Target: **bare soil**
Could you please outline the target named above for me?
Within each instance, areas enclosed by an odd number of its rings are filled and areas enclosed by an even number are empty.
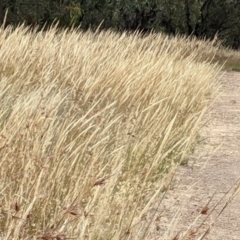
[[[240,240],[240,193],[231,199],[234,190],[233,188],[240,177],[240,73],[236,72],[224,72],[222,77],[219,80],[222,86],[222,94],[216,101],[206,114],[204,120],[206,123],[200,133],[201,137],[204,141],[198,144],[194,152],[187,165],[179,167],[173,181],[173,186],[167,192],[160,206],[156,206],[151,210],[155,215],[155,219],[149,239],[165,239],[172,240],[195,239],[201,239],[202,234],[210,228],[207,235],[202,239],[213,240]],[[220,212],[224,207],[224,212]]]

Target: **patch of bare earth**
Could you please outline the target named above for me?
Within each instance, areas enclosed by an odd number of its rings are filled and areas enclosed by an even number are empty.
[[[194,239],[201,239],[202,234],[209,229],[211,229],[203,239],[212,240],[240,240],[240,194],[237,194],[232,201],[229,200],[234,192],[234,188],[230,189],[238,180],[240,176],[240,73],[236,72],[225,72],[220,79],[222,87],[222,94],[216,101],[212,108],[206,113],[205,120],[207,122],[201,131],[201,135],[205,140],[197,146],[187,166],[180,166],[173,180],[173,187],[166,194],[162,202],[160,207],[156,207],[151,210],[155,215],[155,219],[149,239],[169,239],[173,240]],[[224,212],[220,212],[224,207]]]

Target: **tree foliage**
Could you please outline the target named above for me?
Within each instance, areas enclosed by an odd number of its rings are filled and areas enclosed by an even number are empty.
[[[30,0],[0,0],[0,21],[3,21],[4,14],[8,8],[7,24],[16,24],[24,22],[29,25],[37,25],[41,27],[45,25],[50,25],[54,20],[58,20],[61,26],[80,26],[84,29],[90,28],[95,29],[101,24],[101,28],[110,28],[122,31],[126,30],[130,31],[139,30],[143,32],[156,31],[164,31],[170,34],[175,34],[177,33],[190,35],[191,34],[200,37],[214,38],[216,34],[228,45],[236,48],[240,47],[240,0],[139,0],[40,0],[36,1]]]

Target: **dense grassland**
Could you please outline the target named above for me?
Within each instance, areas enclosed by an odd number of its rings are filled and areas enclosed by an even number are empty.
[[[0,29],[0,219],[0,235],[5,239],[99,239],[148,239],[145,216],[157,197],[164,193],[176,166],[184,160],[193,146],[203,113],[216,95],[218,87],[215,81],[221,67],[210,63],[220,48],[213,42],[206,42],[178,37],[171,38],[160,34],[153,34],[143,37],[139,34],[119,34],[108,31],[102,32],[58,31],[54,28],[45,33],[30,31],[24,27],[14,28]]]

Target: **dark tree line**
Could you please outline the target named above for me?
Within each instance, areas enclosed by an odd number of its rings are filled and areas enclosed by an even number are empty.
[[[85,30],[89,28],[96,29],[101,23],[101,28],[109,28],[120,31],[128,30],[129,31],[139,30],[145,33],[152,31],[163,31],[169,34],[178,34],[194,35],[201,38],[208,38],[212,39],[217,34],[223,40],[226,45],[236,48],[240,48],[240,0],[144,0],[37,0],[0,0],[0,22],[3,22],[4,16],[8,8],[6,24],[11,24],[16,25],[23,22],[33,26],[37,25],[41,28],[51,25],[55,20],[59,21],[59,27],[73,26],[80,27]]]

